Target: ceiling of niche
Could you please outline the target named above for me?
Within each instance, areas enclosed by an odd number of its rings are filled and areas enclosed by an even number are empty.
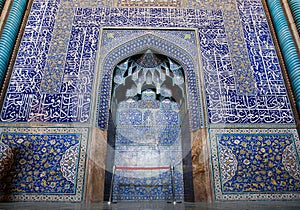
[[[184,93],[184,76],[182,67],[176,62],[170,58],[160,54],[158,54],[148,49],[144,52],[140,54],[135,55],[124,60],[117,65],[114,71],[113,101],[116,103],[126,100],[130,98],[138,98],[141,94],[143,90],[150,89],[155,90],[156,94],[160,96],[161,99],[170,98],[181,104]]]

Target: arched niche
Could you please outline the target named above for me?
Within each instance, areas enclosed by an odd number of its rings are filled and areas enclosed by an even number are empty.
[[[184,70],[186,97],[187,98],[186,102],[189,118],[189,122],[191,130],[197,130],[197,129],[205,126],[205,123],[203,111],[203,105],[199,82],[199,75],[198,71],[199,67],[198,62],[185,50],[175,44],[149,33],[141,36],[117,47],[110,51],[103,60],[101,65],[102,69],[102,75],[98,94],[98,98],[96,107],[97,111],[97,123],[98,127],[104,130],[108,130],[109,114],[112,91],[112,87],[113,71],[116,65],[127,58],[134,55],[140,54],[148,50],[167,56],[182,66]]]
[[[124,99],[122,95],[126,94],[126,90],[136,84],[132,80],[131,76],[125,78],[126,81],[118,87],[121,93],[113,94],[114,87],[113,82],[116,67],[122,65],[128,58],[144,54],[149,50],[156,54],[169,58],[180,66],[182,69],[184,80],[184,84],[183,88],[170,85],[174,80],[170,77],[166,77],[165,84],[173,91],[172,100],[179,103],[181,111],[182,151],[184,151],[183,159],[185,171],[184,170],[185,189],[193,188],[198,190],[198,194],[196,200],[208,201],[210,196],[211,189],[210,185],[208,152],[204,151],[207,150],[207,140],[200,140],[206,138],[206,128],[203,109],[203,101],[200,88],[199,79],[199,66],[197,56],[193,56],[178,44],[169,41],[155,35],[150,32],[133,39],[114,48],[104,55],[99,64],[100,72],[98,95],[96,105],[96,126],[107,135],[107,145],[105,169],[105,183],[111,182],[110,181],[113,165],[116,127],[115,122],[115,117],[113,113],[118,103],[114,100],[121,101]],[[200,166],[200,170],[195,170],[200,173],[196,178],[192,168],[191,161],[195,162]],[[194,201],[194,194],[185,192],[190,190],[185,190],[184,197],[184,201]],[[142,92],[146,89],[151,89],[157,91],[153,84],[148,84],[140,90]],[[104,189],[104,199],[107,199],[109,188],[106,183]],[[190,149],[196,146],[197,151],[193,153]],[[198,180],[195,188],[192,180]],[[198,150],[203,150],[205,155],[199,153]],[[91,176],[90,180],[94,178],[98,180],[96,176]],[[93,194],[93,189],[89,191]],[[198,195],[205,196],[200,198]],[[199,147],[202,143],[204,146]]]
[[[185,118],[181,117],[187,113],[184,70],[182,66],[167,56],[153,52],[150,48],[146,50],[135,55],[129,57],[118,63],[114,69],[112,90],[110,106],[111,120],[109,127],[109,132],[115,131],[114,138],[109,138],[108,143],[110,147],[107,154],[106,163],[108,167],[106,173],[107,178],[106,183],[106,188],[111,190],[106,193],[106,198],[110,193],[113,201],[122,200],[167,200],[172,201],[174,198],[176,201],[193,200],[193,185],[189,176],[184,176],[187,167],[191,167],[191,159],[185,158],[190,151],[185,147],[190,141],[189,137],[183,138],[182,131]],[[186,143],[181,142],[184,139]]]
[[[130,99],[136,101],[140,99],[143,91],[147,89],[151,89],[155,91],[157,99],[161,101],[164,100],[170,100],[176,102],[182,109],[186,110],[186,104],[185,79],[183,69],[180,65],[168,57],[162,55],[147,49],[145,52],[141,52],[122,61],[115,67],[114,72],[110,108],[114,122],[116,120],[116,116],[114,116],[119,103]]]

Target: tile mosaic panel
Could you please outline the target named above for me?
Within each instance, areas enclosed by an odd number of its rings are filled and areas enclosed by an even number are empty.
[[[173,145],[175,140],[176,140],[181,137],[180,136],[180,126],[161,126],[153,128],[153,126],[148,126],[143,125],[139,126],[135,126],[133,127],[127,126],[121,126],[123,127],[118,129],[118,134],[116,137],[116,141],[120,143],[121,144],[149,144],[169,145]]]
[[[72,19],[68,18],[73,15],[73,6],[72,1],[66,0],[61,2],[58,8],[57,15],[60,19],[60,23],[54,25],[53,32],[53,38],[49,48],[48,57],[44,71],[44,73],[41,85],[41,91],[48,93],[59,93],[60,86],[65,64],[66,50],[69,42],[69,38],[71,30],[72,23]]]
[[[278,199],[299,199],[300,183],[300,173],[299,160],[300,144],[298,135],[296,130],[280,129],[257,130],[243,129],[230,130],[222,129],[215,130],[211,129],[211,146],[213,156],[212,159],[214,173],[215,191],[216,200],[255,200]]]
[[[136,102],[122,102],[117,110],[116,132],[115,155],[115,160],[114,164],[116,168],[113,186],[113,200],[173,200],[173,190],[172,186],[174,186],[176,200],[183,201],[183,179],[182,156],[182,152],[180,130],[180,113],[178,107],[161,110],[161,106],[162,102],[155,100],[155,92],[146,91],[152,97],[145,97],[145,91],[143,91],[141,100]],[[125,103],[131,104],[136,103],[136,108],[130,108]],[[149,116],[153,116],[151,121],[143,120]],[[140,108],[140,104],[148,104],[148,107]],[[172,178],[172,172],[170,166],[174,166],[174,174]],[[157,103],[143,103],[152,101]]]
[[[79,28],[72,29],[72,16],[73,6],[67,3],[60,5],[55,2],[50,3],[46,2],[34,2],[21,44],[14,70],[6,97],[6,103],[3,109],[2,122],[87,122],[90,115],[90,108],[92,84],[91,80],[94,72],[95,54],[97,47],[97,41],[99,37],[99,28]],[[57,20],[64,22],[63,24],[59,24]],[[61,20],[57,16],[66,18]],[[50,76],[52,79],[45,79]],[[67,26],[71,23],[71,27]],[[69,41],[69,34],[71,37]]]
[[[40,97],[39,91],[41,82],[43,75],[42,71],[45,66],[46,60],[50,45],[49,44],[52,38],[53,28],[58,6],[56,2],[33,2],[31,12],[24,32],[22,41],[20,45],[16,61],[15,62],[14,67],[7,92],[4,108],[4,112],[8,114],[9,121],[25,121],[29,120],[30,110],[31,104],[39,103]]]
[[[263,95],[267,94],[273,96],[285,96],[286,92],[283,84],[282,75],[279,64],[279,61],[277,57],[269,27],[267,21],[264,17],[265,17],[264,11],[259,1],[242,1],[238,0],[237,3],[239,12],[243,26],[244,35],[249,55],[249,58],[251,62],[259,95]]]
[[[13,158],[14,156],[12,150],[8,145],[1,143],[0,144],[0,180],[6,176],[9,172],[13,163]]]
[[[256,95],[257,90],[253,74],[249,60],[244,38],[242,27],[242,22],[237,9],[236,1],[227,1],[223,11],[224,25],[227,32],[228,45],[232,55],[236,55],[231,57],[232,67],[234,71],[234,76],[235,78],[237,95],[244,95],[246,94],[250,96]],[[221,59],[224,56],[220,55]]]
[[[34,1],[25,30],[1,113],[1,122],[89,122],[91,104],[93,100],[92,91],[94,80],[96,54],[100,32],[100,28],[109,26],[118,27],[187,28],[197,29],[199,38],[199,48],[201,56],[208,115],[209,123],[239,123],[246,124],[260,123],[285,124],[294,123],[294,117],[291,110],[275,49],[264,13],[262,4],[260,0],[214,1],[207,0],[201,1],[183,1],[183,6],[193,6],[193,9],[171,8],[124,8],[100,7],[101,1]],[[159,37],[166,37],[171,41],[175,36],[172,30],[161,31]],[[201,114],[196,110],[195,117],[191,119],[192,128],[198,128],[202,124],[195,122]],[[107,119],[100,116],[99,126],[105,130]],[[108,112],[108,104],[99,104],[104,114]],[[183,38],[176,40],[180,42],[197,39],[186,39],[190,36],[182,34]],[[127,35],[134,37],[137,31],[133,30]],[[195,103],[195,98],[189,97],[189,104]],[[196,75],[189,75],[191,84]],[[191,49],[188,44],[184,44],[184,49]],[[191,106],[198,106],[202,103],[197,102]],[[123,54],[131,52],[124,48]],[[103,75],[103,80],[109,79]],[[109,97],[107,94],[100,97]],[[59,106],[61,111],[56,111]]]
[[[142,176],[140,175],[131,171],[130,170],[131,174],[126,176],[121,172],[117,170],[115,178],[115,183],[119,183],[114,185],[114,192],[113,199],[114,201],[123,200],[166,200],[173,201],[173,194],[171,177],[171,173],[170,169],[159,170],[157,169],[150,170],[152,171],[147,170],[147,176],[143,178],[137,178]],[[174,177],[176,187],[175,192],[175,199],[182,202],[183,198],[179,193],[183,191],[182,174],[175,170]],[[145,176],[145,172],[143,172],[142,177]],[[149,175],[149,172],[153,174]]]
[[[99,35],[99,28],[95,27],[73,27],[71,31],[71,35],[66,58],[64,73],[62,77],[62,81],[57,83],[61,84],[60,93],[72,93],[74,94],[79,93],[90,93],[92,90],[92,81],[94,81],[90,79],[94,77],[94,73],[95,59]]]
[[[173,7],[180,6],[180,0],[118,0],[119,4],[119,6],[130,7],[154,7],[152,6],[159,7]]]
[[[39,200],[50,201],[82,201],[82,197],[84,177],[87,140],[88,130],[84,128],[67,128],[63,129],[59,128],[3,128],[1,135],[0,148],[5,155],[1,154],[1,163],[3,159],[8,167],[5,174],[0,178],[0,196],[1,200],[5,198],[12,201],[20,201],[24,200],[29,201]]]

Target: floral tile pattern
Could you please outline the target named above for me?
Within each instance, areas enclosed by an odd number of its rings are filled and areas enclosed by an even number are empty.
[[[87,129],[80,128],[76,129],[66,129],[50,128],[46,129],[40,128],[21,128],[17,129],[11,128],[3,128],[1,135],[1,148],[10,148],[0,151],[9,154],[12,161],[6,171],[5,176],[1,177],[0,183],[0,197],[8,197],[12,200],[66,200],[81,201],[82,199],[84,172],[84,167],[86,155],[86,151]],[[42,133],[43,134],[35,134],[35,132]]]
[[[300,180],[299,154],[300,144],[296,130],[276,130],[271,129],[267,130],[235,129],[221,129],[217,130],[212,130],[211,142],[212,150],[215,152],[213,156],[213,164],[215,184],[216,200],[232,200],[239,199],[244,200],[251,199],[257,200],[269,198],[270,199],[294,199],[299,198]]]

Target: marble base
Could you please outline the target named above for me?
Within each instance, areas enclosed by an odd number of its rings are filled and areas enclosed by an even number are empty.
[[[91,131],[91,137],[89,145],[89,150],[87,162],[86,188],[85,201],[88,202],[96,202],[103,201],[104,195],[105,168],[106,152],[107,132],[96,128],[92,128]]]
[[[212,201],[212,196],[211,175],[211,171],[209,161],[210,155],[207,140],[208,142],[207,133],[207,129],[199,129],[199,130],[192,132],[191,137],[192,135],[192,161],[193,171],[194,193],[194,197],[196,202],[199,201],[208,201],[208,202]]]

